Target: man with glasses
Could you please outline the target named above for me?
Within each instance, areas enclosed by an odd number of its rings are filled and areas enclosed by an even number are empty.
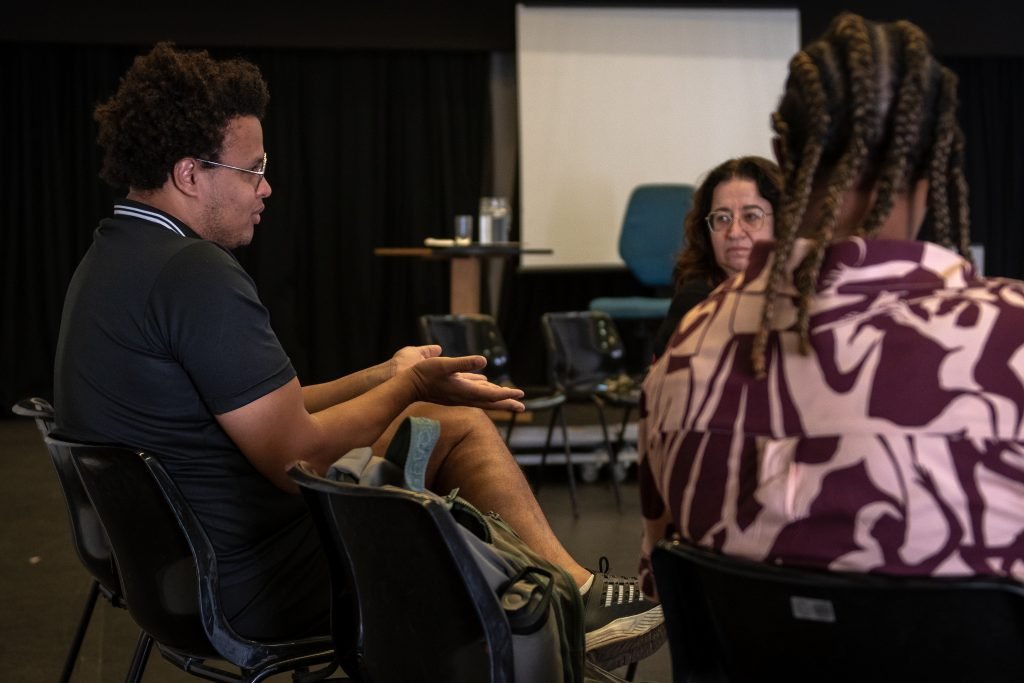
[[[486,363],[482,357],[445,358],[438,346],[406,347],[382,364],[324,384],[302,386],[273,329],[253,282],[228,250],[250,243],[270,192],[261,122],[269,95],[257,67],[241,60],[215,61],[204,52],[179,52],[165,43],[134,62],[115,95],[95,111],[104,158],[101,177],[129,192],[100,226],[67,291],[56,358],[55,395],[58,429],[69,438],[139,447],[156,453],[203,523],[217,553],[224,605],[232,625],[243,635],[259,639],[291,638],[329,631],[329,577],[309,513],[285,471],[300,459],[322,472],[352,447],[371,446],[381,455],[404,417],[411,414],[439,419],[442,433],[427,471],[428,485],[444,494],[455,488],[481,509],[499,512],[537,553],[566,570],[580,586],[604,594],[605,576],[593,575],[573,560],[552,533],[519,468],[486,415],[475,408],[522,411],[521,391],[493,385],[477,373]],[[630,652],[629,661],[650,654],[633,647],[661,627],[661,617],[629,621],[654,609],[638,597],[609,609],[592,604],[590,626],[610,650]]]

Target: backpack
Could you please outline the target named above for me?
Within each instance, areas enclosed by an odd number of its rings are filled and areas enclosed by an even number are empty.
[[[510,526],[495,513],[482,513],[458,495],[458,489],[443,497],[425,489],[426,467],[440,432],[439,422],[427,418],[407,417],[399,427],[384,458],[374,456],[369,447],[354,449],[335,462],[326,474],[329,479],[368,486],[397,487],[435,498],[447,507],[466,541],[466,545],[506,614],[512,632],[515,681],[521,683],[604,681],[622,680],[595,667],[584,659],[583,602],[575,582],[567,572],[534,553]]]

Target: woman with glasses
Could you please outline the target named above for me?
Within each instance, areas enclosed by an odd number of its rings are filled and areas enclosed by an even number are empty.
[[[679,252],[675,268],[675,292],[668,314],[659,329],[654,344],[654,354],[660,355],[685,314],[725,280],[745,270],[754,241],[771,240],[774,235],[774,217],[781,193],[781,177],[779,167],[767,159],[754,155],[729,160],[712,169],[694,193],[694,203],[684,222],[685,248]]]

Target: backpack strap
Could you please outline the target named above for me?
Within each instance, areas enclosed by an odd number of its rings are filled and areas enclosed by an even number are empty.
[[[385,456],[386,461],[393,464],[403,472],[404,488],[421,493],[426,490],[425,481],[426,470],[435,445],[440,435],[440,425],[439,421],[428,418],[410,416],[403,420],[391,442]]]
[[[370,446],[352,449],[336,461],[329,469],[326,476],[334,480],[376,487],[390,485],[418,492],[425,492],[425,474],[435,444],[440,435],[440,423],[435,420],[419,417],[407,417],[400,425],[391,442],[384,458],[374,457]]]

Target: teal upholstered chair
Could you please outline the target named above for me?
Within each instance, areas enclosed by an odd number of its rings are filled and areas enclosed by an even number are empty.
[[[658,296],[606,297],[596,298],[590,302],[589,309],[605,312],[615,320],[642,319],[661,320],[667,313],[671,299],[673,268],[676,256],[683,246],[683,221],[692,204],[693,186],[686,184],[644,184],[634,189],[628,202],[619,239],[619,253],[628,268],[640,283],[653,289]]]

